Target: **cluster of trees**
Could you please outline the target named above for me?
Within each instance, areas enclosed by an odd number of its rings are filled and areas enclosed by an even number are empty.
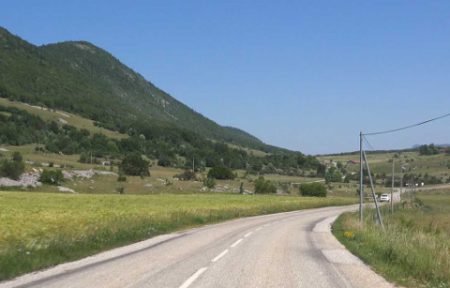
[[[11,158],[12,159],[2,159],[0,162],[0,177],[5,177],[10,178],[16,180],[18,180],[25,169],[25,167],[22,156],[19,152],[14,152]]]
[[[422,155],[434,155],[439,154],[439,147],[438,147],[433,144],[428,144],[430,145],[421,145],[419,148],[419,154]]]
[[[426,185],[438,184],[442,184],[443,183],[443,179],[433,175],[429,175],[428,173],[423,174],[405,173],[403,177],[403,182],[405,186],[407,182],[419,183],[423,183]]]
[[[232,148],[227,144],[210,141],[192,132],[170,126],[161,126],[137,124],[134,129],[128,131],[130,137],[119,140],[109,138],[102,134],[93,134],[85,129],[78,129],[72,126],[51,121],[47,122],[25,111],[10,107],[0,106],[0,144],[21,145],[33,143],[37,143],[41,145],[39,149],[55,153],[72,154],[80,154],[80,162],[89,163],[99,158],[120,159],[129,154],[138,153],[157,160],[159,165],[186,168],[192,167],[192,161],[195,161],[196,170],[202,170],[206,167],[224,167],[232,169],[242,169],[255,174],[273,173],[290,174],[298,174],[305,170],[316,170],[320,165],[317,159],[311,156],[306,156],[299,152],[285,151],[278,151],[263,157],[258,157],[251,154],[242,149]]]

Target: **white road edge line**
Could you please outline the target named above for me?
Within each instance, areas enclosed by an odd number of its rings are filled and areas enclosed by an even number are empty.
[[[213,259],[212,258],[212,262],[216,262],[217,261],[229,252],[229,250],[227,249],[225,250],[218,255]]]
[[[245,237],[243,238],[246,238],[250,236],[253,232],[251,232],[253,231],[249,232],[243,236]]]
[[[186,288],[190,286],[196,279],[208,269],[207,267],[203,267],[198,270],[182,284],[179,288]]]
[[[242,238],[233,243],[230,247],[233,248],[237,246],[243,239]]]

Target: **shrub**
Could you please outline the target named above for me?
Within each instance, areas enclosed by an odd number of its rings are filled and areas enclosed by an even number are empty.
[[[39,181],[45,184],[54,185],[58,185],[62,182],[64,181],[64,177],[61,171],[62,170],[47,170],[45,168],[41,175]]]
[[[210,178],[226,180],[227,179],[233,179],[236,177],[234,173],[233,173],[231,169],[224,167],[214,167],[209,170],[207,177]]]
[[[126,182],[126,176],[121,173],[119,173],[117,180],[119,182]]]
[[[196,175],[193,171],[189,170],[185,170],[183,173],[175,175],[174,177],[179,179],[183,181],[197,180]]]
[[[24,162],[23,161],[22,156],[19,152],[15,152],[13,155],[11,160],[7,159],[4,160],[0,162],[0,177],[7,177],[15,180],[19,179],[20,175],[24,172],[25,168]]]
[[[125,156],[120,165],[120,171],[126,175],[137,176],[150,176],[150,175],[148,167],[149,166],[149,162],[143,159],[139,153],[132,153]]]
[[[215,179],[211,178],[206,178],[205,180],[204,178],[203,185],[210,189],[214,188],[216,184]]]
[[[342,174],[337,168],[333,167],[331,167],[326,171],[325,176],[326,183],[335,182],[342,182]]]
[[[299,191],[302,196],[325,197],[327,196],[327,190],[325,186],[321,183],[304,183],[306,184],[301,184],[299,188]]]
[[[254,183],[255,189],[255,193],[260,193],[265,194],[272,193],[276,193],[276,186],[269,180],[265,180],[264,177],[260,176]]]
[[[160,166],[165,167],[169,167],[171,165],[171,161],[169,157],[165,156],[160,156],[160,158],[158,160],[157,165]]]

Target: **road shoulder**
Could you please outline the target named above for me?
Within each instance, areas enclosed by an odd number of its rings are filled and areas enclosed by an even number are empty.
[[[323,254],[336,270],[346,281],[348,287],[366,287],[389,288],[398,287],[387,281],[382,277],[374,272],[371,268],[364,263],[357,257],[350,252],[335,238],[331,232],[331,226],[338,216],[334,216],[325,219],[315,225],[312,235],[314,244]]]

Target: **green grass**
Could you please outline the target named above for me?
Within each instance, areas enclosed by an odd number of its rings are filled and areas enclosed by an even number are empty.
[[[338,218],[333,227],[334,234],[347,248],[370,265],[379,273],[391,281],[407,287],[437,287],[441,288],[450,287],[450,191],[423,192],[419,194],[415,205],[406,205],[404,209],[399,204],[396,211],[392,216],[384,210],[384,219],[386,230],[382,231],[380,227],[373,222],[373,211],[368,212],[364,226],[359,225],[357,213],[347,213]]]
[[[111,248],[149,238],[156,235],[172,231],[239,217],[334,205],[342,205],[354,203],[354,199],[344,198],[327,198],[323,199],[302,197],[261,196],[196,194],[184,195],[163,194],[159,195],[100,195],[15,192],[0,192],[0,280],[8,279],[21,274],[68,261],[78,259]]]
[[[373,173],[380,174],[384,173],[388,176],[392,175],[392,162],[388,162],[394,157],[395,153],[399,155],[395,160],[396,164],[396,173],[400,173],[400,164],[406,167],[406,173],[423,174],[427,173],[434,176],[441,177],[445,180],[449,180],[450,171],[447,165],[450,163],[450,156],[445,154],[429,155],[421,155],[416,151],[396,153],[392,152],[380,153],[371,153],[368,150],[367,154],[370,166]],[[358,161],[359,163],[359,154],[350,154],[348,155],[335,155],[319,156],[318,159],[322,162],[329,162],[330,160],[343,162],[344,166],[349,160]],[[355,172],[359,172],[359,164],[348,164],[346,167],[348,171]]]

